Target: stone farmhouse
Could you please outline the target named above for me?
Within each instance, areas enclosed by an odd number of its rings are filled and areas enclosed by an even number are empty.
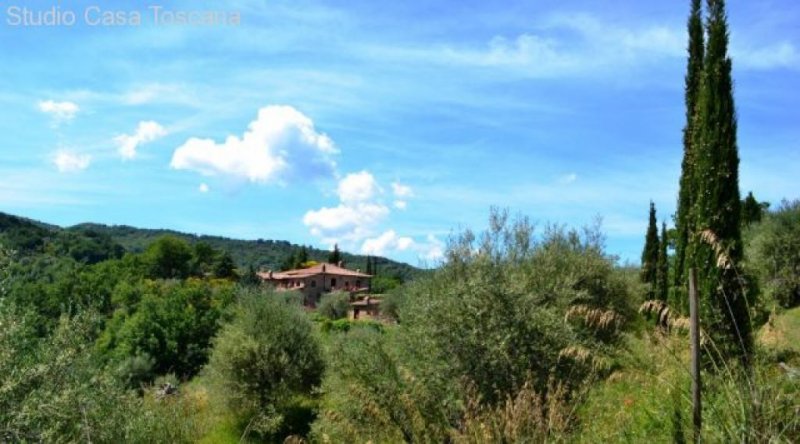
[[[273,284],[277,290],[292,290],[300,292],[304,297],[305,304],[309,306],[316,306],[323,294],[335,291],[342,291],[349,292],[351,296],[369,291],[371,275],[344,268],[341,264],[327,264],[318,264],[311,267],[280,272],[267,271],[258,273],[259,277],[266,283]]]

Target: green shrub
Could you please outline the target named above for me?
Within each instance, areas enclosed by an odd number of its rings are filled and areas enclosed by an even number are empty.
[[[768,213],[766,218],[760,223],[751,225],[745,236],[747,243],[745,251],[747,255],[746,262],[749,269],[755,271],[765,296],[781,306],[790,307],[800,304],[800,200],[789,203],[785,201],[776,211]]]
[[[319,314],[329,319],[334,320],[346,318],[350,307],[350,297],[348,293],[344,292],[334,292],[323,295],[320,303],[317,309]]]
[[[323,363],[320,348],[313,335],[311,322],[298,305],[285,303],[272,292],[242,290],[232,321],[224,326],[216,338],[207,371],[216,392],[230,410],[247,425],[245,433],[252,431],[267,436],[272,436],[281,430],[297,396],[309,395],[322,379]]]
[[[542,236],[534,236],[533,228],[524,217],[510,223],[505,212],[492,212],[489,230],[478,238],[468,231],[450,241],[443,266],[402,288],[397,313],[400,322],[382,335],[361,329],[338,335],[330,351],[331,366],[324,382],[325,399],[321,415],[314,427],[314,436],[320,440],[391,442],[469,440],[481,423],[529,429],[536,424],[513,419],[520,411],[544,417],[551,402],[562,405],[580,391],[595,373],[613,370],[615,349],[627,324],[635,314],[627,278],[615,270],[614,260],[602,252],[602,237],[595,226],[580,232],[549,226]],[[561,410],[562,424],[529,436],[494,430],[493,438],[536,442],[541,433],[559,435],[571,426],[572,416]],[[545,396],[554,387],[562,393],[540,404],[532,403],[536,393]],[[466,409],[472,402],[476,409]]]

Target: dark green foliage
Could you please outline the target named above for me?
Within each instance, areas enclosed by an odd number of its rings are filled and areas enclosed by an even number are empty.
[[[668,246],[669,242],[666,227],[666,223],[662,223],[662,227],[658,255],[657,267],[656,286],[655,297],[662,301],[667,302],[670,285],[668,277],[669,269]]]
[[[646,233],[645,242],[642,254],[642,271],[641,278],[643,283],[648,284],[649,288],[647,299],[653,299],[656,295],[657,280],[660,243],[658,233],[655,204],[651,201],[650,204],[648,229]]]
[[[365,273],[369,275],[373,275],[372,258],[371,256],[366,256],[366,262]]]
[[[267,240],[238,240],[215,236],[198,236],[170,230],[141,229],[127,226],[109,226],[98,224],[81,224],[65,229],[35,221],[0,213],[0,243],[21,254],[40,253],[48,249],[50,244],[58,244],[60,232],[76,233],[84,239],[79,242],[69,241],[73,247],[74,258],[79,261],[98,262],[104,258],[119,257],[119,244],[126,252],[143,253],[152,243],[164,236],[178,237],[193,246],[199,243],[206,244],[200,249],[208,252],[207,245],[215,250],[228,252],[239,270],[253,265],[257,270],[282,270],[294,268],[307,261],[326,262],[331,252],[306,247],[306,259],[299,262],[297,255],[301,253],[301,247],[285,241]],[[388,275],[401,277],[401,281],[406,281],[424,272],[409,265],[380,257],[382,271]],[[194,255],[206,258],[192,265],[190,274],[197,275],[212,271],[209,258],[192,247]],[[340,251],[341,259],[346,264],[364,264],[366,257]],[[59,246],[53,254],[61,255],[69,247]]]
[[[753,270],[757,276],[764,292],[765,299],[772,301],[783,307],[790,307],[800,304],[800,201],[783,202],[777,210],[767,214],[765,218],[761,223],[753,224],[747,232],[748,269]]]
[[[335,243],[333,251],[329,254],[327,262],[333,264],[338,264],[341,260],[342,262],[342,256],[337,243],[336,245]]]
[[[371,293],[380,294],[386,293],[400,286],[402,282],[399,277],[384,275],[376,275],[371,279],[370,288]]]
[[[221,252],[215,260],[213,272],[214,277],[224,279],[233,279],[237,278],[234,260],[228,252]]]
[[[244,286],[258,286],[263,282],[258,275],[254,266],[250,265],[247,269],[247,271],[243,274],[239,280],[239,283]]]
[[[753,340],[744,285],[736,268],[743,258],[743,252],[740,228],[741,202],[739,191],[739,160],[737,142],[737,126],[731,74],[731,61],[728,55],[728,31],[724,0],[708,0],[707,30],[708,36],[700,91],[697,101],[692,133],[694,202],[692,209],[693,227],[690,231],[690,241],[688,251],[689,265],[697,269],[698,287],[701,297],[701,322],[723,357],[737,357],[746,362],[752,351]],[[702,232],[712,233],[717,241],[702,240]],[[728,265],[721,265],[719,252],[724,252]]]
[[[309,261],[309,258],[308,249],[306,246],[302,246],[299,251],[298,255],[297,256],[297,263],[295,268],[303,267],[305,263]]]
[[[185,241],[173,236],[165,236],[158,239],[150,245],[144,253],[144,259],[150,269],[150,277],[164,279],[184,279],[192,274],[192,261],[193,257],[191,248]]]
[[[53,234],[51,230],[30,220],[2,213],[0,213],[0,242],[4,247],[23,254],[39,251],[41,251],[45,243]]]
[[[285,303],[273,293],[248,290],[243,290],[240,294],[232,321],[224,327],[214,341],[214,347],[208,368],[208,373],[216,389],[231,411],[254,431],[266,436],[271,436],[283,427],[287,409],[294,405],[295,397],[307,395],[320,383],[324,367],[320,348],[312,332],[312,325],[299,306]]]
[[[683,154],[676,219],[676,233],[674,283],[678,294],[682,294],[687,282],[686,254],[691,235],[694,231],[695,225],[692,212],[697,193],[694,174],[695,164],[694,141],[695,111],[699,94],[704,62],[704,34],[702,21],[701,0],[692,0],[691,12],[688,22],[688,30],[689,38],[688,49],[687,72],[685,78],[685,106],[686,122],[683,133]],[[683,303],[674,305],[674,307],[683,307]]]
[[[319,314],[329,319],[334,320],[345,318],[347,317],[350,306],[350,297],[348,293],[344,292],[334,292],[323,295],[317,310]]]
[[[741,221],[744,228],[754,223],[761,221],[764,214],[769,209],[769,202],[763,202],[761,203],[756,200],[751,190],[742,202],[742,212]]]
[[[118,286],[113,297],[118,307],[108,322],[97,344],[98,349],[106,359],[126,365],[130,365],[129,359],[148,357],[153,359],[152,373],[157,374],[175,373],[180,376],[193,376],[206,363],[211,339],[217,331],[219,321],[226,307],[233,298],[233,286],[227,283],[219,285],[198,280],[190,280],[185,282],[164,282],[142,281],[136,284]]]
[[[214,264],[217,256],[217,251],[212,246],[205,242],[201,241],[193,244],[193,251],[194,261],[192,269],[195,274],[202,276],[212,273]]]

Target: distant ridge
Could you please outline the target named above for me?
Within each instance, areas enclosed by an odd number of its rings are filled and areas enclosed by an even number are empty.
[[[0,244],[16,250],[34,250],[61,235],[85,236],[90,239],[107,238],[122,247],[125,251],[137,253],[143,251],[148,245],[161,236],[170,235],[183,239],[191,244],[204,242],[217,249],[227,251],[241,269],[249,268],[278,270],[291,254],[298,251],[303,247],[284,240],[241,240],[218,236],[190,234],[168,229],[146,229],[123,225],[108,225],[93,223],[83,223],[65,228],[27,218],[0,212]],[[383,257],[375,257],[381,275],[397,276],[403,280],[408,280],[423,272],[419,268]],[[367,257],[363,255],[358,255],[342,252],[343,261],[348,268],[365,270]],[[327,260],[329,251],[306,246],[309,259],[321,262]]]

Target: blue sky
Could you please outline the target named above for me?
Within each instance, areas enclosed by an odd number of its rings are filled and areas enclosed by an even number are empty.
[[[637,263],[643,241],[649,199],[655,200],[660,218],[672,222],[681,156],[687,1],[407,1],[126,1],[112,2],[10,0],[0,12],[0,210],[63,225],[92,221],[245,238],[282,239],[326,248],[335,241],[348,251],[380,254],[412,263],[435,263],[449,234],[466,227],[482,230],[492,205],[530,216],[535,221],[581,226],[601,215],[609,252]],[[752,1],[728,1],[739,126],[742,191],[772,202],[798,197],[800,72],[800,4],[792,0]],[[154,22],[152,4],[173,11],[209,10],[241,15],[241,25],[194,26]],[[24,6],[36,17],[52,9],[77,16],[74,26],[16,25]],[[95,4],[128,20],[115,26],[88,26],[84,13]],[[141,13],[142,24],[130,24],[134,11]]]

